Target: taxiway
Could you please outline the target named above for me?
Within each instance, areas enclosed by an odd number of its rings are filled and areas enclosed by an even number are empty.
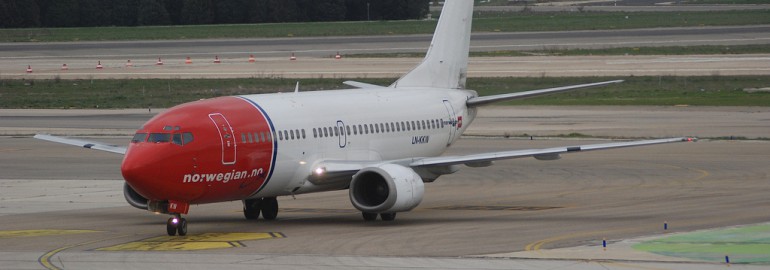
[[[134,209],[123,202],[119,166],[122,156],[33,140],[23,133],[53,125],[74,128],[57,130],[63,134],[83,134],[117,144],[127,142],[129,136],[115,136],[116,131],[131,131],[152,115],[144,111],[62,111],[10,111],[1,111],[0,125],[4,132],[16,132],[14,136],[0,136],[0,269],[67,269],[183,267],[187,269],[218,267],[234,268],[301,268],[310,266],[337,269],[392,268],[526,269],[550,267],[567,267],[579,269],[620,268],[629,265],[667,269],[693,269],[718,268],[724,265],[673,259],[673,264],[629,253],[622,259],[587,261],[539,252],[544,249],[587,245],[596,247],[604,237],[613,241],[648,235],[767,222],[770,143],[764,140],[715,140],[565,155],[562,160],[546,162],[529,159],[502,161],[489,168],[467,168],[426,185],[426,198],[415,211],[400,214],[394,223],[362,222],[360,214],[351,207],[346,191],[278,198],[282,208],[277,221],[246,221],[242,215],[240,202],[194,206],[188,218],[192,238],[185,240],[164,237],[165,217]],[[766,134],[770,113],[766,108],[695,108],[635,107],[603,108],[494,107],[484,111],[468,133],[476,136],[462,138],[447,154],[456,154],[591,143],[598,139],[534,138],[503,138],[497,132],[523,126],[528,134],[556,135],[569,130],[595,136],[641,137],[662,135],[655,132],[656,119],[660,119],[667,135],[711,136],[721,134],[728,126],[732,135],[749,137]],[[707,117],[713,125],[696,130],[688,128],[689,123],[703,123]],[[516,259],[487,258],[519,250]],[[521,253],[530,253],[539,260],[521,259]],[[664,221],[670,226],[666,232],[662,227]]]

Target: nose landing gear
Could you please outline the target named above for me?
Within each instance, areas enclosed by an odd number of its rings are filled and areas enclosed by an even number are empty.
[[[180,214],[175,214],[174,216],[169,218],[167,222],[167,232],[169,236],[174,236],[178,233],[179,236],[185,236],[187,233],[187,222],[185,218],[182,218]]]

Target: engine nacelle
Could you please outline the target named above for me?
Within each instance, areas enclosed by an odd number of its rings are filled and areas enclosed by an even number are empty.
[[[394,164],[387,164],[376,167],[368,167],[361,170],[354,175],[349,189],[350,199],[355,208],[363,212],[372,213],[391,213],[409,211],[416,207],[422,200],[424,192],[424,184],[420,176],[410,168]]]
[[[133,207],[145,210],[148,210],[148,199],[143,197],[139,194],[132,188],[126,183],[124,183],[124,196],[129,205],[133,206]]]

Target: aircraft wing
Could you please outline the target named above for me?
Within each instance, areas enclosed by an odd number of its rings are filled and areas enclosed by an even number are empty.
[[[473,167],[486,166],[491,165],[491,162],[496,160],[520,158],[527,157],[533,157],[540,160],[552,160],[559,159],[561,154],[608,149],[650,145],[668,143],[693,141],[693,138],[671,138],[667,139],[647,140],[638,141],[622,142],[576,146],[560,147],[540,149],[535,149],[495,152],[461,156],[444,156],[418,159],[408,165],[412,167],[427,166],[445,166],[463,164]]]
[[[32,138],[39,139],[59,143],[82,147],[90,149],[105,151],[113,153],[125,155],[127,148],[123,146],[112,145],[100,142],[83,140],[49,135],[47,134],[37,134]]]
[[[458,156],[446,156],[417,158],[382,161],[363,161],[331,160],[318,163],[308,180],[316,184],[325,184],[350,182],[353,175],[363,168],[390,163],[412,168],[426,180],[431,180],[443,174],[451,174],[457,170],[456,165],[463,164],[470,167],[483,167],[492,165],[493,161],[497,160],[533,157],[539,160],[554,160],[559,159],[561,154],[600,150],[680,142],[690,142],[696,140],[692,138],[681,137],[663,139],[620,142],[551,148],[518,150],[486,153]]]

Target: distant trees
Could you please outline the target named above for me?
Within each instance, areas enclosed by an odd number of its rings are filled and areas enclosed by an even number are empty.
[[[428,12],[429,0],[0,0],[0,27],[5,28],[34,27],[76,27],[199,24],[282,22],[315,21],[372,20],[392,20],[417,19],[425,17]]]
[[[0,23],[4,27],[12,27],[16,28],[23,27],[35,27],[41,25],[40,16],[41,13],[38,5],[35,1],[23,0],[0,0]]]
[[[171,24],[171,20],[169,14],[165,8],[161,0],[138,0],[137,17],[137,25],[166,25]],[[51,24],[46,26],[52,26]]]
[[[180,14],[180,19],[181,24],[187,24],[191,25],[198,24],[212,24],[215,20],[214,5],[211,0],[183,0],[182,8]]]
[[[429,1],[425,0],[416,1],[404,0],[346,0],[347,12],[347,20],[399,20],[423,18],[429,11]]]

